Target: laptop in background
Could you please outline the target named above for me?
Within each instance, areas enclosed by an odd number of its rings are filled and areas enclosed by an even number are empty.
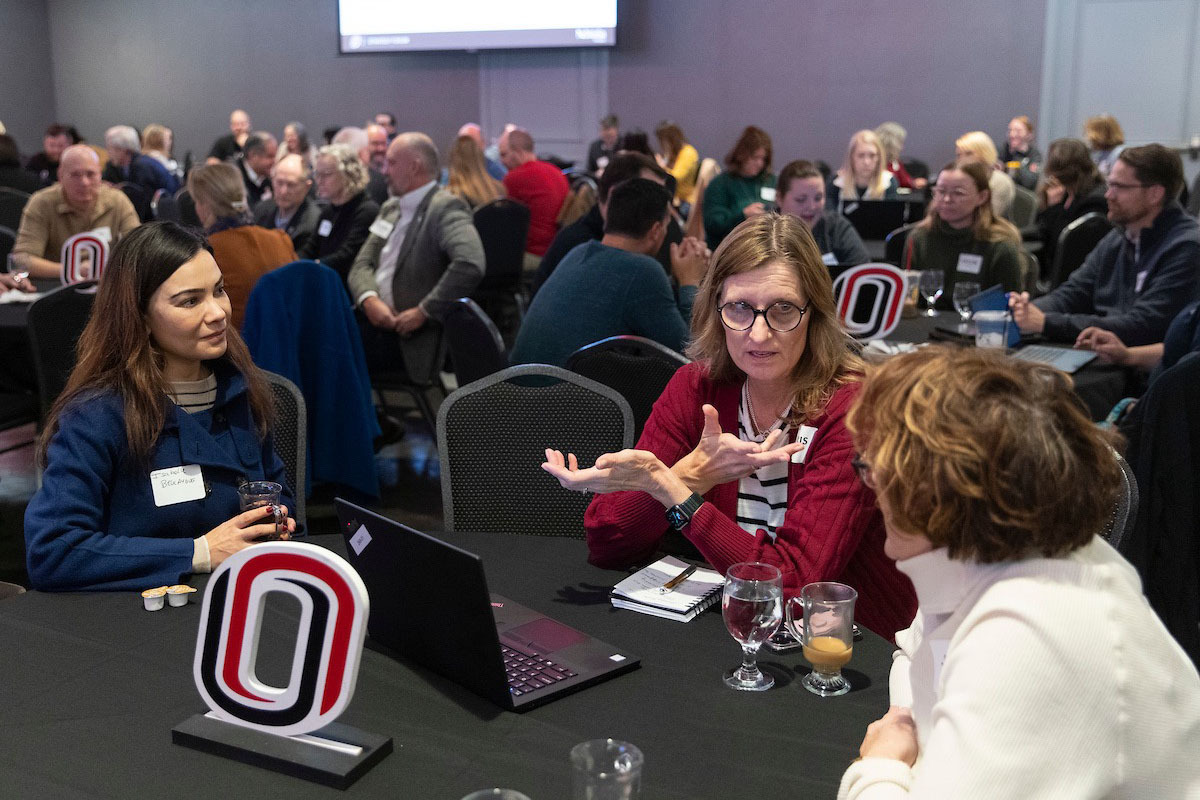
[[[348,560],[365,582],[372,603],[367,632],[372,640],[455,682],[502,707],[520,712],[631,670],[640,664],[639,658],[504,597],[489,593],[480,556],[336,497],[337,512],[347,544]]]
[[[924,202],[918,199],[855,200],[846,199],[839,202],[839,210],[851,223],[863,240],[884,240],[889,233],[911,222],[916,222],[922,218],[924,211]]]
[[[1030,345],[1015,351],[1011,356],[1017,359],[1049,365],[1068,373],[1073,373],[1094,359],[1097,354],[1091,351],[1045,345]]]

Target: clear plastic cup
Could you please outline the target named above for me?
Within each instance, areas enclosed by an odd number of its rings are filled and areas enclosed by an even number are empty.
[[[460,800],[531,800],[528,796],[516,790],[500,788],[493,788],[476,791],[465,796]]]
[[[610,738],[585,741],[575,746],[570,755],[573,771],[573,800],[635,800],[639,797],[641,772],[644,759],[641,750],[632,744]]]
[[[973,318],[976,325],[976,346],[980,348],[1006,348],[1009,316],[1007,311],[997,310],[982,310],[974,312]]]

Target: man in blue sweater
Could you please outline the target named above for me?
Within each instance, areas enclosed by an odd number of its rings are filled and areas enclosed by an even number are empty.
[[[707,264],[706,247],[694,238],[672,246],[672,266],[680,286],[677,300],[667,276],[652,255],[658,252],[667,230],[671,196],[660,183],[636,177],[614,187],[610,193],[603,239],[578,245],[561,262],[534,299],[524,319],[510,358],[513,364],[540,363],[562,366],[576,349],[614,335],[630,334],[646,337],[675,350],[681,350],[687,338],[693,301]]]
[[[1051,342],[1074,343],[1084,329],[1092,326],[1113,332],[1128,346],[1162,342],[1168,325],[1184,306],[1200,297],[1200,226],[1176,201],[1184,182],[1181,158],[1174,151],[1157,144],[1124,149],[1110,172],[1107,189],[1108,217],[1117,227],[1105,236],[1068,280],[1047,295],[1030,302],[1027,292],[1012,296],[1010,302],[1015,320],[1023,333],[1040,333]]]

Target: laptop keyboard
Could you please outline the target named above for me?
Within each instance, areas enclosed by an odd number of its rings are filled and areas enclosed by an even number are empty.
[[[528,655],[502,644],[501,648],[510,689],[513,696],[519,696],[577,675],[574,671],[560,665],[545,657]]]
[[[1038,345],[1032,345],[1021,348],[1013,355],[1019,359],[1038,363],[1051,364],[1055,363],[1062,354],[1062,349],[1048,346]]]

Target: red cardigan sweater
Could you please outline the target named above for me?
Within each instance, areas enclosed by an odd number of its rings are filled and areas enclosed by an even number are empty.
[[[782,572],[785,598],[797,595],[804,584],[832,579],[852,585],[859,593],[855,619],[886,638],[911,625],[918,604],[913,586],[883,551],[885,532],[874,494],[860,482],[851,463],[855,448],[843,421],[860,385],[856,383],[841,386],[828,402],[824,415],[808,423],[817,428],[804,461],[789,466],[788,509],[773,541],[762,528],[753,536],[736,524],[737,481],[713,487],[683,533],[722,574],[733,562],[762,561],[776,565]],[[717,409],[723,430],[736,435],[741,385],[713,383],[702,364],[693,363],[679,369],[656,403],[637,446],[652,452],[668,467],[695,448],[703,428],[702,404],[709,403]],[[611,569],[639,563],[651,554],[668,528],[663,507],[646,492],[625,491],[596,496],[584,519],[591,563]]]

